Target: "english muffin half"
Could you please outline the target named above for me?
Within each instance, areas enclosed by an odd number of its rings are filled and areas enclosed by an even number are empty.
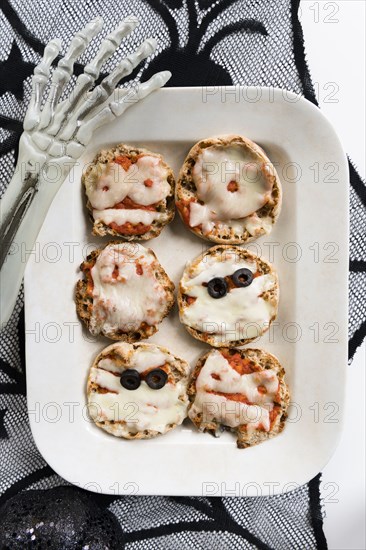
[[[159,262],[154,252],[137,243],[110,242],[104,249],[98,249],[92,252],[80,266],[84,279],[78,281],[76,288],[76,305],[79,316],[94,336],[100,334],[114,340],[132,342],[149,337],[158,330],[158,325],[169,312],[174,302],[174,285]]]
[[[272,163],[262,149],[249,139],[239,135],[225,135],[201,140],[190,149],[179,174],[176,189],[176,206],[185,225],[193,232],[204,239],[218,243],[229,244],[243,244],[270,232],[280,213],[282,192],[279,177]]]
[[[127,439],[148,439],[167,432],[181,424],[187,415],[188,400],[187,391],[189,368],[187,363],[174,355],[166,348],[152,344],[143,343],[139,344],[117,343],[104,349],[96,358],[89,372],[87,387],[88,410],[91,417],[98,427],[115,436]]]
[[[285,382],[285,371],[276,357],[261,349],[233,349],[226,348],[218,350],[212,350],[200,358],[194,370],[189,384],[188,393],[190,401],[188,416],[200,431],[207,432],[217,436],[221,428],[232,431],[237,436],[237,447],[244,448],[255,445],[275,436],[283,430],[285,423],[290,398],[288,388]]]
[[[103,150],[97,154],[93,161],[82,176],[87,198],[87,207],[90,212],[93,223],[93,233],[100,236],[111,235],[121,237],[126,240],[147,240],[158,236],[165,225],[169,223],[174,217],[174,196],[175,180],[172,170],[164,161],[161,155],[147,150],[121,144],[111,149]]]
[[[232,347],[245,344],[255,339],[268,330],[271,323],[277,315],[279,291],[278,277],[272,265],[268,262],[249,251],[242,248],[225,245],[217,245],[187,264],[179,284],[178,301],[180,320],[191,335],[195,338],[216,347]]]

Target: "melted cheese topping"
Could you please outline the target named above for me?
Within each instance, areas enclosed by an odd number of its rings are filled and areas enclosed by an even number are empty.
[[[251,215],[268,202],[272,188],[262,172],[262,166],[255,158],[241,146],[236,145],[228,146],[213,146],[205,148],[198,157],[192,172],[192,176],[197,190],[197,198],[205,204],[190,203],[190,214],[189,223],[192,228],[202,224],[202,231],[207,235],[219,221],[230,225],[232,220],[238,220]],[[230,185],[234,187],[235,191],[230,191]]]
[[[214,421],[233,428],[244,424],[248,425],[248,430],[253,430],[261,425],[265,431],[270,431],[270,420],[269,413],[273,409],[274,403],[279,387],[279,382],[276,372],[271,369],[241,375],[234,369],[218,350],[214,350],[209,355],[196,380],[196,394],[195,399],[189,411],[188,416],[193,419],[199,414],[202,414],[202,422],[207,423]],[[221,395],[215,393],[240,394],[249,404],[234,400]],[[258,387],[265,388],[266,392],[259,391]]]
[[[144,206],[155,204],[165,199],[171,191],[170,185],[168,181],[168,171],[159,157],[143,155],[126,170],[118,164],[113,162],[98,166],[98,176],[94,178],[89,176],[86,181],[86,193],[93,209],[94,220],[103,220],[107,216],[106,209],[112,208],[127,197],[131,199],[137,204]],[[146,223],[141,220],[133,221],[144,216],[152,220],[158,219],[153,217],[154,211],[143,214],[143,210],[134,210],[128,209],[129,218],[124,220],[133,223]],[[126,212],[122,215],[118,209],[112,209],[107,218],[121,225],[117,220],[117,216],[126,216]]]
[[[156,279],[155,274],[158,263],[152,251],[137,244],[126,243],[109,245],[100,253],[91,272],[94,285],[93,290],[93,308],[90,323],[90,331],[94,334],[98,334],[102,328],[105,334],[119,330],[127,332],[137,330],[144,321],[149,325],[155,325],[161,321],[166,305],[167,293],[163,285]]]
[[[120,376],[125,369],[132,368],[142,372],[153,367],[158,367],[171,362],[173,357],[152,346],[150,350],[138,348],[131,353],[132,346],[128,344],[120,344],[120,350],[130,351],[130,355],[122,365],[115,360],[104,358],[97,365],[92,367],[89,380],[109,391],[105,393],[89,393],[89,413],[95,421],[113,421],[121,423],[115,428],[116,435],[126,435],[130,433],[135,433],[145,430],[154,430],[162,434],[170,424],[181,424],[187,415],[186,379],[176,382],[170,381],[166,383],[164,387],[158,390],[152,390],[143,379],[140,386],[135,390],[127,390],[120,384]],[[184,400],[179,398],[185,396]]]
[[[206,286],[201,285],[216,277],[223,277],[231,275],[237,270],[244,267],[256,273],[256,264],[237,259],[234,254],[226,252],[224,257],[218,258],[211,256],[205,256],[201,262],[191,271],[188,265],[181,281],[181,292],[197,299],[190,305],[184,307],[180,314],[181,322],[201,332],[218,335],[222,341],[233,341],[245,338],[254,338],[260,335],[269,324],[272,317],[276,313],[276,308],[260,296],[263,292],[273,289],[276,283],[276,277],[272,274],[267,274],[255,277],[250,285],[246,287],[232,288],[224,297],[216,299],[211,297]]]
[[[273,223],[272,218],[268,216],[266,217],[260,217],[255,213],[243,220],[243,227],[248,231],[250,235],[254,236],[260,236],[263,230],[265,234],[270,234]]]
[[[149,226],[154,220],[162,221],[167,215],[155,211],[151,211],[139,209],[117,209],[109,208],[111,209],[99,210],[93,210],[93,216],[95,221],[97,222],[101,221],[107,225],[114,222],[118,225],[122,225],[128,222],[132,223],[134,225],[140,223]]]

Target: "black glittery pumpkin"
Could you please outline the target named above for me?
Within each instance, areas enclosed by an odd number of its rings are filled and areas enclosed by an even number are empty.
[[[93,497],[86,492],[73,487],[60,487],[48,490],[31,490],[23,492],[6,501],[0,509],[0,550],[35,549],[74,550],[78,549],[99,550],[109,550],[120,549],[124,547],[122,530],[115,516],[110,512],[101,508],[94,502]]]

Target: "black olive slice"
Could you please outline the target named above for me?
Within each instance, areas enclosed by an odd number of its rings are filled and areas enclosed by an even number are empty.
[[[244,268],[236,270],[232,276],[231,275],[232,280],[237,287],[244,287],[248,286],[252,283],[253,279],[253,273],[248,269]]]
[[[134,369],[126,369],[122,374],[120,378],[120,382],[123,387],[128,390],[133,390],[137,389],[140,385],[141,384],[141,380],[140,375],[138,371]]]
[[[228,286],[224,278],[217,277],[210,280],[207,285],[207,290],[211,297],[216,299],[224,297],[227,294],[228,290]]]
[[[146,376],[145,380],[148,386],[153,389],[161,389],[166,384],[168,377],[167,373],[161,369],[152,369]]]

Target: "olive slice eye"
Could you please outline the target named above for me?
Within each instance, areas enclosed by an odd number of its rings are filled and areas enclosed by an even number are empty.
[[[252,283],[253,279],[253,273],[248,269],[244,268],[236,270],[232,276],[231,275],[232,280],[237,287],[244,287],[248,286]]]
[[[228,287],[227,283],[224,278],[218,277],[211,279],[207,284],[207,290],[209,294],[212,298],[216,299],[224,297],[227,293],[228,291]]]
[[[122,374],[120,378],[120,382],[123,387],[128,390],[133,390],[137,389],[140,385],[141,384],[141,380],[140,375],[138,371],[134,369],[126,369]]]
[[[166,384],[168,377],[167,373],[161,369],[153,369],[146,375],[145,380],[148,386],[152,389],[161,389]]]

